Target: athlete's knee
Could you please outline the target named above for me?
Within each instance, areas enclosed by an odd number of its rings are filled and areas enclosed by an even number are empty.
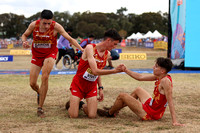
[[[96,113],[88,113],[88,117],[92,119],[95,118],[96,118]]]
[[[117,98],[117,99],[122,100],[126,97],[128,97],[126,96],[130,94],[124,93],[120,93],[118,97]]]
[[[135,90],[130,94],[133,95],[131,94],[136,94],[138,92],[142,90],[142,88],[140,87],[139,87],[135,88]]]
[[[36,89],[37,83],[33,82],[30,82],[30,87],[34,89],[35,87]]]
[[[68,116],[71,118],[78,118],[78,114],[72,114]]]
[[[41,76],[42,81],[47,81],[49,77],[49,74],[42,74],[42,78]]]
[[[70,118],[77,118],[78,117],[78,113],[74,112],[76,111],[71,111],[69,108],[68,113]]]

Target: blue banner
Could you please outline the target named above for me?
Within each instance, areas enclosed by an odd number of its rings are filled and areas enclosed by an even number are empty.
[[[154,43],[152,42],[145,42],[145,47],[148,48],[154,48]]]
[[[0,62],[12,62],[13,60],[13,55],[3,55],[5,56],[0,56]]]
[[[187,2],[186,19],[186,34],[185,57],[185,67],[194,68],[200,68],[200,60],[199,62],[200,56],[200,46],[199,41],[200,33],[199,35],[200,27],[200,19],[199,15],[200,9],[199,4],[200,6],[200,0],[188,0]]]
[[[172,33],[172,40],[171,45],[172,43],[171,50],[171,59],[180,59],[185,58],[185,35],[186,27],[185,29],[186,21],[186,0],[170,0],[170,13],[171,17]]]

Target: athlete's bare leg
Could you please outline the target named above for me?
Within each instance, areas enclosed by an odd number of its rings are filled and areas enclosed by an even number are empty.
[[[136,88],[132,94],[130,95],[127,93],[120,93],[120,94],[117,98],[114,104],[109,111],[109,114],[114,114],[116,113],[121,109],[126,106],[127,106],[137,115],[142,118],[143,117],[147,114],[146,113],[143,109],[142,104],[143,103],[149,98],[151,97],[146,91],[141,88]],[[136,100],[139,98],[140,101]]]
[[[97,97],[96,96],[88,98],[87,97],[86,102],[88,103],[83,105],[83,111],[86,113],[84,114],[88,114],[86,115],[90,118],[95,118],[96,117],[97,109],[97,105],[98,101],[97,103]]]
[[[32,89],[38,93],[39,93],[38,89],[39,91],[39,84],[38,86],[37,81],[40,71],[41,71],[41,67],[38,66],[34,64],[31,64],[30,73],[30,85]]]
[[[77,118],[78,116],[79,108],[80,98],[76,96],[71,95],[70,98],[70,106],[68,110],[69,117],[72,118]]]
[[[151,96],[147,91],[140,87],[138,87],[131,93],[131,97],[132,95],[135,99],[139,99],[143,104],[150,98],[151,98]]]
[[[43,105],[45,100],[48,89],[48,82],[49,76],[55,62],[55,61],[54,59],[50,57],[51,58],[46,58],[44,61],[42,69],[41,85],[39,89],[40,98],[39,101],[39,107],[43,108],[42,107]]]

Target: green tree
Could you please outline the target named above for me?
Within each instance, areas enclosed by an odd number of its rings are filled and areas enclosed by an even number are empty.
[[[54,12],[54,20],[63,26],[65,30],[68,28],[69,28],[68,25],[69,21],[71,17],[71,16],[68,11],[63,12],[59,13],[61,12]]]
[[[4,36],[4,34],[2,35],[6,38],[15,37],[19,38],[23,32],[26,28],[26,26],[22,23],[25,18],[23,15],[19,15],[21,16],[11,13],[4,13],[6,14],[1,14],[0,17],[0,24],[2,24],[1,31],[4,31],[2,32],[6,34]]]
[[[118,20],[117,18],[120,27],[120,31],[126,31],[122,33],[126,33],[126,34],[126,36],[122,36],[124,37],[128,36],[127,35],[127,33],[131,31],[133,23],[132,25],[131,21],[130,23],[128,17],[123,13],[127,11],[128,11],[126,7],[121,7],[121,8],[117,10],[116,14],[118,15]],[[124,35],[125,35],[125,34],[122,34]]]

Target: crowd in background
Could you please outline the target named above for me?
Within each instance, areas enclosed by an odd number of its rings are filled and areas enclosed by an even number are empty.
[[[146,44],[152,43],[152,44],[157,41],[163,41],[167,42],[168,40],[169,39],[165,36],[160,37],[162,38],[151,38],[135,39],[125,39],[125,42],[126,46],[144,47],[146,46]],[[22,47],[22,43],[21,39],[17,40],[16,38],[10,38],[8,39],[0,39],[0,49],[7,49],[8,47],[8,45],[12,44],[14,48]],[[91,42],[94,43],[95,43],[95,44],[100,42],[101,41],[103,40],[101,39],[95,39]],[[78,37],[77,40],[78,43],[80,43],[83,38]],[[28,44],[32,44],[32,40],[31,38],[27,40],[30,43]]]
[[[168,42],[168,37],[167,36],[163,36],[159,38],[148,38],[134,39],[126,39],[125,44],[126,42],[126,46],[133,46],[140,47],[144,47],[147,45],[145,44],[150,44],[151,43],[152,44],[157,41],[161,41]]]

